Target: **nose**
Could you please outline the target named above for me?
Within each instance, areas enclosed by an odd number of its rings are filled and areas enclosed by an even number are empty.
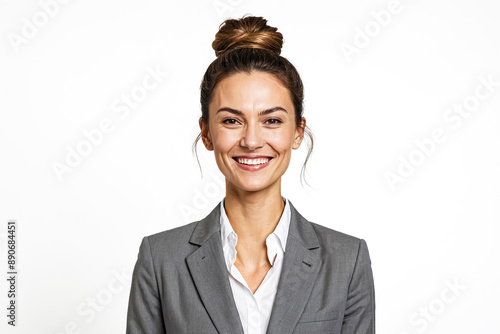
[[[241,146],[249,149],[250,150],[254,150],[263,146],[263,142],[264,142],[259,124],[256,122],[249,122],[246,123],[242,132],[242,137],[240,143]]]

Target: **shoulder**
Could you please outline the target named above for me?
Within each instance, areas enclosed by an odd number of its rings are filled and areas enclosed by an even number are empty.
[[[371,261],[367,245],[364,239],[357,237],[311,222],[311,226],[315,230],[319,245],[318,251],[326,268],[342,268],[343,278],[348,282],[356,271],[369,273],[371,276]]]
[[[315,231],[320,243],[328,244],[338,246],[353,246],[358,245],[363,239],[355,236],[338,231],[316,223],[310,222],[311,225]]]
[[[143,238],[142,245],[144,249],[149,249],[153,257],[166,258],[182,258],[190,254],[197,249],[205,241],[220,230],[219,216],[220,204],[219,202],[207,216],[199,220],[177,227],[149,235]]]
[[[195,221],[188,224],[177,227],[159,232],[146,236],[150,241],[154,243],[158,242],[162,242],[166,240],[173,241],[182,239],[184,241],[190,237],[199,221]]]
[[[192,251],[193,247],[189,242],[189,240],[195,228],[200,221],[196,221],[185,225],[148,235],[143,238],[143,243],[147,243],[152,254],[183,254],[185,250],[186,252]]]
[[[342,255],[349,257],[357,257],[360,251],[367,251],[367,245],[365,240],[361,238],[335,230],[316,223],[310,222],[311,225],[315,232],[319,242],[320,247],[322,251],[329,254]]]
[[[310,249],[315,248],[319,248],[319,251],[325,255],[331,255],[337,258],[344,255],[350,258],[352,255],[356,256],[359,251],[366,247],[366,242],[361,238],[335,230],[307,219],[297,210],[293,204],[289,201],[291,210],[291,221],[290,230],[291,234],[300,240],[304,245]]]

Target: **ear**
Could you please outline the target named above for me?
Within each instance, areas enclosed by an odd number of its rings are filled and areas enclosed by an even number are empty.
[[[207,150],[212,151],[214,150],[213,145],[211,138],[211,136],[208,128],[208,124],[206,124],[203,122],[202,117],[200,117],[199,122],[199,124],[201,132],[201,138]]]
[[[305,128],[306,124],[306,118],[304,117],[302,117],[301,125],[296,128],[294,142],[292,148],[296,150],[297,149],[300,147],[302,140],[303,142]]]

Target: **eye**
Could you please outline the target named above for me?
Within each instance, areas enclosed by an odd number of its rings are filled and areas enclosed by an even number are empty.
[[[221,122],[224,124],[229,124],[233,125],[236,124],[236,120],[231,118],[227,118],[229,119],[225,119]]]
[[[270,119],[265,122],[270,122],[270,124],[277,124],[282,123],[282,121],[278,119]]]

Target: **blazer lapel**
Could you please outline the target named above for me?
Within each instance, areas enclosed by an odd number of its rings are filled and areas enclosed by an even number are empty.
[[[201,299],[208,313],[219,333],[230,334],[244,334],[243,330],[230,285],[226,266],[225,266],[220,233],[220,202],[208,216],[197,223],[189,242],[200,246],[196,251],[189,255],[186,259],[187,264]]]
[[[287,333],[292,333],[303,311],[311,293],[315,280],[321,266],[322,261],[319,254],[319,242],[311,223],[301,216],[299,212],[295,209],[290,200],[288,200],[291,211],[290,226],[283,261],[283,265],[275,299],[269,322],[267,334]]]

